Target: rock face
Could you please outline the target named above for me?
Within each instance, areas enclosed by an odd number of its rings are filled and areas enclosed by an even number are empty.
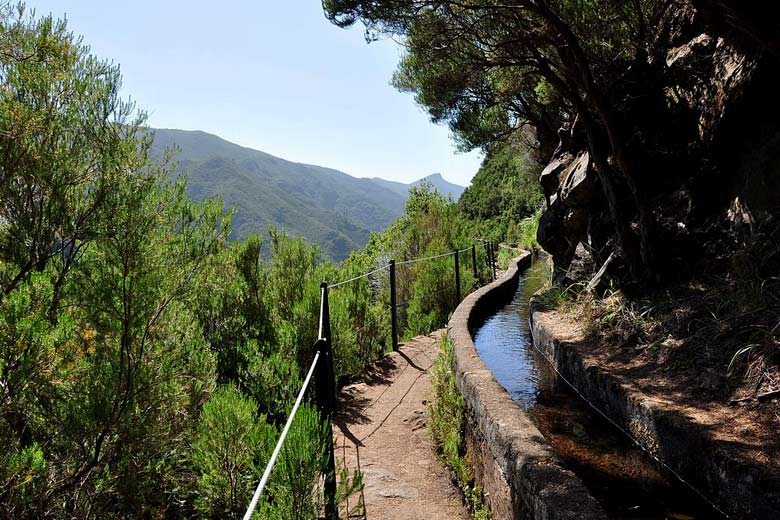
[[[594,161],[593,152],[576,119],[559,129],[560,143],[539,178],[547,203],[537,234],[538,243],[552,255],[560,277],[567,271],[578,244],[584,244],[599,266],[614,251],[609,271],[626,270],[625,255],[617,245],[627,246],[632,254],[639,250],[642,219],[634,189],[643,195],[654,243],[661,244],[665,252],[659,271],[678,274],[687,267],[686,255],[695,254],[697,232],[717,220],[752,224],[780,208],[780,109],[776,89],[780,60],[777,32],[767,30],[768,25],[777,26],[777,20],[761,20],[761,6],[745,6],[733,0],[702,0],[670,9],[645,60],[635,63],[617,83],[609,86],[609,103],[616,108],[619,129],[624,130],[626,147],[635,168],[634,187],[630,186],[618,157],[609,155],[597,164],[611,171],[618,208],[627,220],[627,232],[619,242]],[[744,25],[737,23],[745,16]]]
[[[539,179],[543,192],[549,204],[550,197],[558,190],[561,180],[560,178],[561,174],[572,160],[572,156],[568,152],[553,158],[547,166],[543,170]]]
[[[576,207],[587,206],[592,199],[595,186],[595,176],[590,168],[590,156],[588,152],[583,152],[575,159],[574,159],[562,173],[563,180],[560,186],[560,197],[563,203],[569,207]]]
[[[590,206],[597,188],[596,174],[592,168],[589,153],[585,150],[572,153],[559,147],[548,167],[543,170],[540,179],[547,201],[547,208],[541,217],[537,233],[537,240],[541,247],[551,254],[559,277],[565,273],[574,255],[578,244],[587,237]]]

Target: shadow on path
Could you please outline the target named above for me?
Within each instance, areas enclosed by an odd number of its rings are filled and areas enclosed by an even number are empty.
[[[464,520],[468,518],[458,490],[451,482],[448,471],[438,461],[426,427],[426,404],[433,397],[428,371],[437,355],[443,329],[431,335],[414,338],[372,365],[357,381],[344,387],[339,393],[334,435],[340,467],[346,467],[350,472],[359,471],[363,477],[364,488],[356,493],[355,498],[363,500],[368,519],[396,520],[423,518],[427,520]]]

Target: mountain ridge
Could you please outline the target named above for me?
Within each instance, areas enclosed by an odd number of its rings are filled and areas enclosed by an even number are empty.
[[[336,260],[343,259],[353,250],[364,246],[373,231],[382,231],[402,213],[409,188],[429,178],[439,191],[456,194],[466,188],[447,182],[439,173],[409,184],[375,178],[355,177],[335,169],[286,160],[261,151],[239,145],[212,134],[198,130],[153,129],[155,135],[152,150],[152,158],[162,158],[167,149],[178,148],[172,159],[177,165],[175,175],[187,175],[189,193],[196,199],[220,196],[227,207],[238,206],[233,222],[232,239],[242,239],[253,233],[266,235],[270,225],[320,245],[325,255]]]
[[[453,200],[458,200],[461,194],[465,191],[465,187],[447,181],[442,174],[437,172],[417,180],[411,183],[404,183],[385,179],[378,177],[370,177],[371,180],[396,192],[406,194],[411,187],[418,186],[424,182],[429,182],[441,193],[446,196],[448,195],[452,196]]]

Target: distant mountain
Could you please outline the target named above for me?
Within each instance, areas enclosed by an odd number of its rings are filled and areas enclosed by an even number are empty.
[[[371,179],[375,182],[393,191],[402,195],[406,198],[408,191],[410,187],[419,185],[423,182],[430,182],[438,191],[444,195],[450,195],[456,202],[465,189],[465,187],[452,183],[444,179],[440,173],[433,174],[409,184],[399,183],[401,182],[391,181],[375,177]]]
[[[177,174],[188,176],[188,193],[197,199],[220,195],[227,208],[237,205],[238,209],[233,219],[233,239],[242,239],[254,232],[265,236],[271,224],[293,236],[300,236],[321,246],[326,256],[336,260],[344,259],[352,250],[362,247],[368,241],[371,232],[383,230],[402,213],[410,185],[377,179],[356,178],[339,171],[318,166],[291,162],[263,152],[240,146],[205,132],[164,129],[156,129],[152,157],[162,157],[164,151],[175,145],[180,149],[174,160],[178,163]],[[432,182],[455,187],[462,192],[463,188],[446,182],[439,174],[428,177]]]

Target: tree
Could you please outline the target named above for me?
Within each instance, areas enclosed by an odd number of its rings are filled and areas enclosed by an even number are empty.
[[[267,356],[275,340],[270,318],[268,273],[261,257],[261,237],[254,235],[221,251],[207,269],[203,281],[203,290],[197,295],[195,311],[203,330],[204,338],[217,358],[218,380],[220,384],[232,383],[240,384],[241,378],[253,358]]]
[[[608,203],[618,242],[637,278],[645,278],[653,272],[652,214],[643,193],[638,162],[627,144],[631,134],[607,96],[614,83],[632,67],[646,62],[646,48],[652,36],[647,28],[655,25],[670,2],[662,0],[639,0],[628,2],[616,0],[572,1],[519,0],[508,2],[489,0],[450,1],[446,0],[323,0],[326,15],[338,26],[349,26],[359,20],[366,25],[368,39],[383,34],[402,35],[406,50],[394,80],[397,86],[415,93],[418,101],[428,109],[434,121],[447,121],[463,147],[488,146],[526,124],[536,127],[542,149],[548,150],[554,121],[578,118],[587,133],[589,146]],[[630,212],[639,214],[639,254],[635,254],[629,227]],[[634,207],[626,209],[619,193],[619,182],[627,185]],[[617,159],[614,168],[608,160],[609,155]]]
[[[87,499],[106,501],[114,494],[128,511],[154,510],[160,493],[153,483],[162,481],[175,469],[173,453],[183,450],[190,419],[215,384],[213,360],[205,347],[189,304],[204,266],[224,243],[229,223],[216,200],[197,205],[186,196],[183,183],[169,184],[166,180],[170,172],[153,167],[151,171],[138,170],[115,185],[108,200],[93,242],[74,268],[72,284],[66,291],[69,314],[91,328],[96,350],[80,367],[80,373],[62,407],[51,414],[70,426],[60,436],[62,453],[55,453],[63,467],[52,488],[52,495],[68,493],[77,488],[82,496],[93,490],[98,494]],[[72,507],[87,507],[74,500]]]
[[[148,153],[152,136],[141,127],[144,116],[118,97],[120,78],[118,66],[94,58],[63,22],[28,15],[24,8],[4,6],[0,12],[0,337],[0,438],[7,451],[0,458],[1,515],[14,517],[101,516],[107,513],[150,514],[180,503],[182,459],[192,418],[213,387],[214,366],[189,307],[202,270],[226,239],[230,220],[216,200],[196,205],[185,194],[184,183],[169,183],[170,168],[150,164]]]
[[[78,259],[83,244],[92,238],[97,217],[118,178],[126,175],[136,157],[143,115],[134,112],[133,105],[119,98],[120,74],[117,66],[90,56],[88,47],[67,30],[65,22],[46,17],[35,19],[22,6],[16,7],[6,4],[0,11],[0,150],[0,301],[34,272],[41,272],[48,266],[55,270],[53,305],[57,301],[66,273]]]

